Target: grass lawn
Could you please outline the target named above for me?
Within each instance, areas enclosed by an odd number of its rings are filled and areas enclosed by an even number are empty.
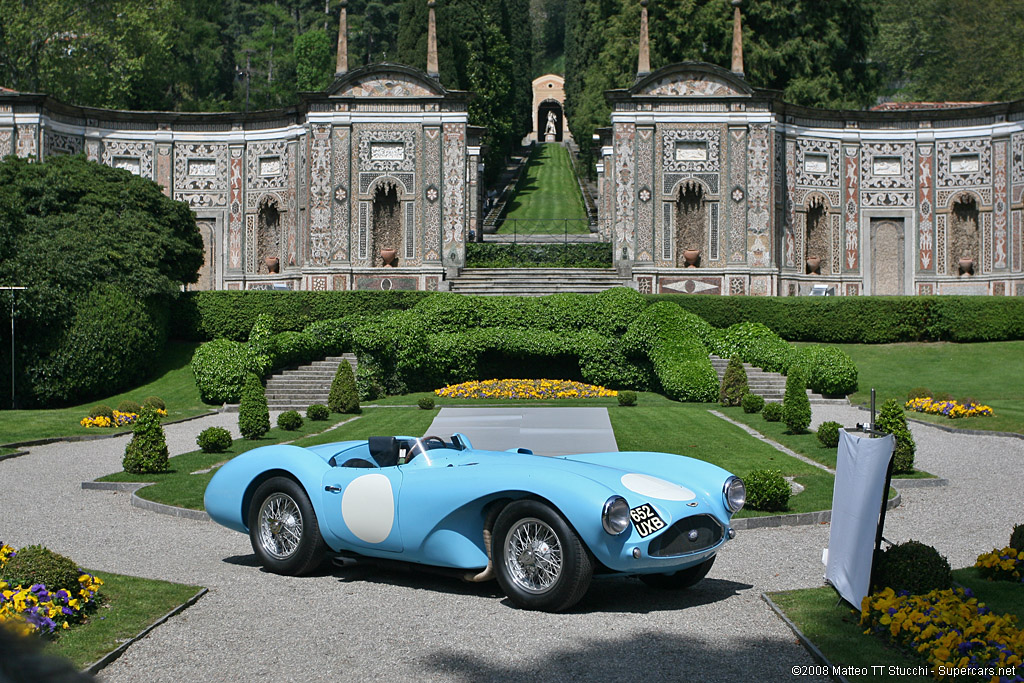
[[[994,416],[952,420],[922,413],[908,413],[909,417],[957,428],[1002,431],[1024,433],[1024,341],[960,344],[944,342],[872,345],[850,344],[835,344],[852,358],[858,369],[859,391],[849,397],[853,403],[869,405],[871,388],[875,388],[877,405],[891,396],[905,402],[908,391],[923,386],[934,392],[949,392],[954,398],[971,397],[993,408]]]
[[[107,601],[83,624],[75,626],[61,633],[57,639],[46,644],[45,652],[69,659],[79,670],[116,648],[125,640],[134,636],[163,616],[189,599],[199,591],[200,587],[87,570],[104,580],[100,593]]]
[[[567,229],[569,233],[589,233],[589,226],[580,191],[567,150],[557,143],[543,143],[535,146],[514,194],[509,201],[505,218],[521,221],[515,229],[519,232],[560,234]],[[512,234],[514,222],[508,221],[498,230],[499,234]],[[573,219],[565,224],[561,219]]]
[[[79,424],[80,420],[87,416],[93,406],[102,403],[115,409],[122,400],[130,399],[140,403],[148,396],[160,396],[167,405],[168,415],[165,422],[203,414],[210,411],[211,407],[202,402],[189,364],[197,343],[169,342],[164,351],[156,360],[151,380],[132,390],[67,408],[30,410],[0,410],[0,444],[77,435],[117,433],[114,429],[95,428],[87,429]],[[124,427],[123,431],[130,431],[130,427]]]
[[[740,428],[710,414],[709,408],[717,408],[717,404],[698,404],[676,403],[665,400],[663,404],[654,403],[645,406],[642,402],[635,407],[614,407],[609,413],[619,449],[623,451],[644,450],[674,453],[704,460],[724,468],[741,477],[754,470],[768,468],[781,470],[784,476],[792,476],[807,489],[790,499],[788,514],[830,509],[835,478],[826,472],[784,454],[749,435]],[[748,517],[780,514],[743,509],[736,517]]]
[[[850,608],[845,602],[837,605],[838,594],[830,587],[815,588],[773,593],[769,596],[818,648],[833,665],[867,667],[874,665],[895,665],[909,667],[921,665],[924,661],[912,657],[874,637],[863,634],[863,628],[859,624],[859,614]],[[1008,582],[990,582],[980,578],[976,569],[970,567],[953,571],[954,580],[973,590],[979,601],[984,603],[997,614],[1012,613],[1024,623],[1024,588],[1019,584]],[[891,681],[894,677],[884,675],[880,676],[860,676],[849,680],[864,681]],[[929,677],[916,677],[902,676],[900,680],[924,682],[934,680]]]
[[[205,489],[215,470],[196,474],[191,473],[210,468],[254,448],[294,440],[296,445],[304,446],[392,433],[424,434],[437,411],[397,408],[368,411],[358,418],[338,427],[330,427],[355,416],[333,414],[328,422],[305,420],[300,430],[290,432],[275,428],[258,440],[236,439],[229,450],[223,453],[206,454],[199,450],[172,457],[170,461],[172,470],[166,473],[142,475],[119,472],[101,477],[96,481],[111,482],[154,482],[154,486],[149,486],[137,492],[140,497],[164,504],[199,510],[204,510],[203,497]]]
[[[747,414],[739,407],[733,407],[725,408],[719,407],[720,411],[731,419],[746,424],[770,439],[779,443],[804,456],[834,469],[837,461],[837,448],[830,448],[822,445],[818,439],[815,431],[809,431],[803,434],[792,434],[784,422],[767,422],[760,413],[754,414]],[[929,473],[918,470],[912,473],[895,475],[900,478],[935,478]]]

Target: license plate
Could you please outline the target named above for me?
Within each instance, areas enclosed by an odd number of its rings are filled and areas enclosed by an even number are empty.
[[[630,509],[630,516],[637,531],[641,537],[645,537],[664,528],[667,525],[650,504],[644,504]]]

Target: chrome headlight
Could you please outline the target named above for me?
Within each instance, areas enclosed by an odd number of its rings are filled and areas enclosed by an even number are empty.
[[[736,476],[732,476],[726,480],[723,490],[725,501],[729,510],[734,513],[739,511],[744,506],[746,499],[746,491],[745,486],[742,480]]]
[[[621,496],[612,496],[605,502],[602,512],[602,524],[605,531],[612,535],[618,535],[628,528],[630,522],[628,502]]]

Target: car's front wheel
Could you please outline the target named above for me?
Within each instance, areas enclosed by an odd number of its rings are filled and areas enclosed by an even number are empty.
[[[254,494],[248,517],[251,544],[261,564],[270,572],[293,576],[305,574],[317,568],[323,562],[326,547],[321,537],[315,513],[304,489],[293,480],[285,477],[274,477],[261,484]]]
[[[645,574],[639,576],[640,580],[650,587],[669,590],[679,590],[688,588],[696,584],[706,576],[714,563],[716,555],[699,564],[670,574]]]
[[[546,504],[532,500],[520,500],[509,504],[497,517],[492,535],[493,553],[497,581],[513,603],[522,608],[553,612],[565,610],[577,603],[588,590],[593,572],[593,564],[588,551],[577,535],[559,513]]]

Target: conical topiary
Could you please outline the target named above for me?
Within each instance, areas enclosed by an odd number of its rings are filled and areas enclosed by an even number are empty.
[[[328,406],[332,412],[343,413],[360,413],[359,397],[354,374],[349,361],[342,361],[339,365],[330,389],[328,401]]]
[[[743,397],[748,391],[747,376],[743,366],[743,361],[735,353],[730,360],[723,376],[720,391],[720,404],[727,407],[740,405]]]
[[[269,411],[262,383],[257,375],[249,372],[242,389],[239,410],[239,429],[243,437],[247,439],[258,439],[270,430]]]
[[[896,399],[888,399],[883,403],[876,420],[875,427],[878,431],[894,435],[896,441],[894,455],[893,474],[912,473],[916,448],[916,444],[907,425],[904,409],[900,402]]]
[[[797,368],[791,368],[787,377],[785,392],[783,402],[783,420],[792,433],[802,433],[806,431],[811,422],[811,409],[806,390],[806,380],[802,371]]]
[[[126,473],[141,474],[165,472],[169,470],[168,449],[163,429],[155,412],[144,407],[133,425],[133,435],[126,448],[123,460],[123,468]]]

